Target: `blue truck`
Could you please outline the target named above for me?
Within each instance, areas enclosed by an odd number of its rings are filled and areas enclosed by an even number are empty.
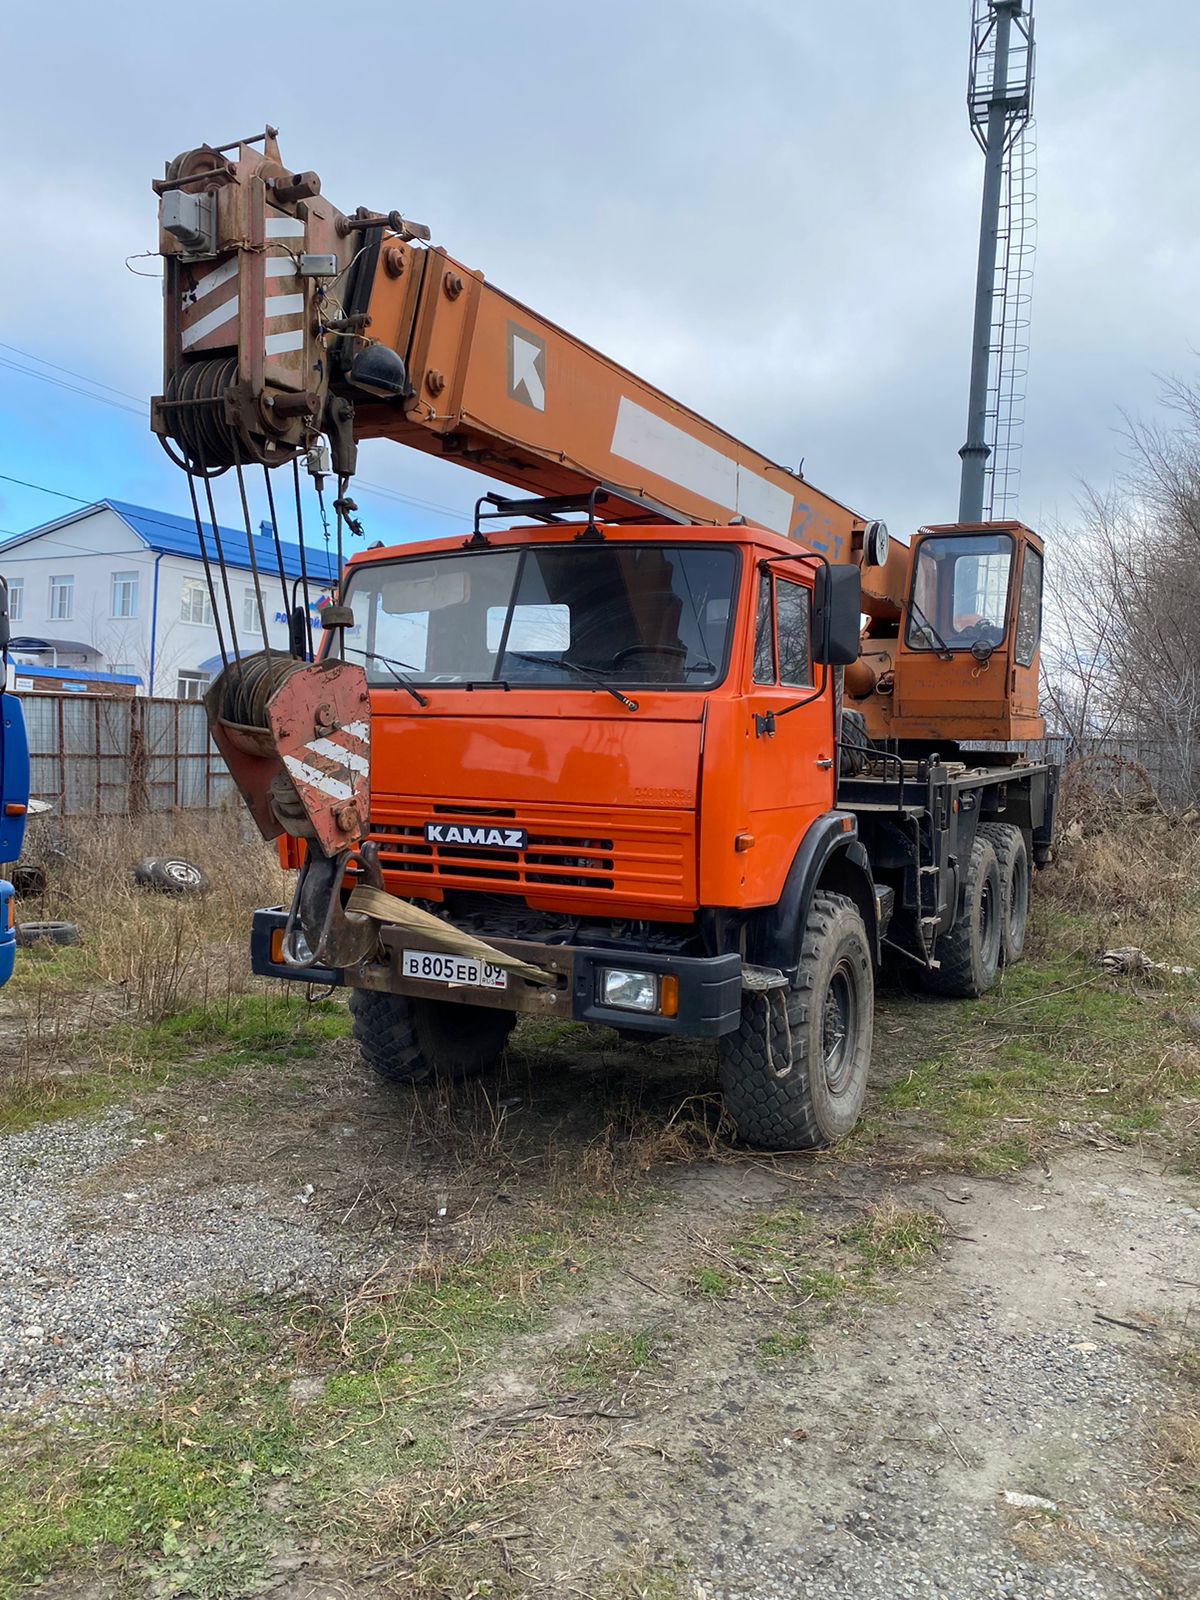
[[[8,652],[10,629],[7,582],[0,576],[0,667],[2,671],[0,694],[0,862],[13,862],[20,858],[29,803],[30,769],[27,738],[21,702],[12,691]],[[16,942],[14,892],[12,882],[0,878],[0,986],[8,981],[14,969]]]

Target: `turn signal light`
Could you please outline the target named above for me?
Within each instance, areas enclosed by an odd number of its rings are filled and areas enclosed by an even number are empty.
[[[659,994],[659,1009],[661,1014],[667,1017],[674,1017],[678,1015],[679,999],[679,989],[678,978],[669,974],[663,976],[660,981]]]
[[[14,802],[6,802],[4,806],[4,814],[9,817],[15,817],[24,816],[27,811],[27,807],[24,803]]]
[[[271,931],[269,946],[271,962],[275,964],[283,964],[284,960],[283,948],[285,928],[277,928]]]

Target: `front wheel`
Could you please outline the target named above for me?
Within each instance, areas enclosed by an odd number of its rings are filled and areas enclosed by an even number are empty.
[[[391,1084],[461,1081],[484,1073],[498,1065],[517,1017],[503,1010],[422,999],[354,988],[348,996],[353,1035],[364,1063]]]
[[[865,1098],[873,1033],[874,986],[872,960],[862,916],[848,897],[820,891],[814,895],[805,927],[796,981],[786,990],[744,993],[739,1028],[719,1041],[719,1066],[724,1102],[741,1139],[766,1150],[823,1149],[849,1134],[859,1120]]]

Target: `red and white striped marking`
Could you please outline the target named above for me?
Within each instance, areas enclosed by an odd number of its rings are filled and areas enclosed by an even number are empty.
[[[357,721],[306,742],[297,753],[283,755],[284,763],[297,789],[307,788],[335,801],[346,801],[354,796],[358,780],[368,778],[370,769],[370,730],[367,721]]]

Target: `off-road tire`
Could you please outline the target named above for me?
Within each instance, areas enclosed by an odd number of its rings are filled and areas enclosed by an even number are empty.
[[[1001,892],[1001,945],[1000,960],[1003,965],[1013,965],[1022,959],[1026,937],[1031,891],[1031,868],[1028,848],[1020,828],[1010,824],[982,824],[978,831],[991,842],[999,863]]]
[[[32,921],[17,923],[15,927],[15,938],[18,945],[26,948],[41,944],[49,944],[62,947],[73,947],[81,943],[78,925],[66,921],[52,920],[48,921]]]
[[[839,776],[844,777],[857,777],[865,771],[871,757],[871,744],[868,734],[865,716],[852,708],[846,708],[841,714],[839,749]]]
[[[208,893],[211,886],[208,878],[201,868],[183,858],[147,858],[136,863],[133,869],[133,880],[136,886],[162,893],[182,895],[202,895]]]
[[[873,1032],[874,978],[867,936],[860,913],[849,897],[820,891],[813,896],[803,934],[797,979],[788,989],[744,993],[739,1028],[719,1040],[719,1070],[725,1105],[740,1137],[749,1144],[772,1151],[824,1148],[849,1134],[860,1117],[865,1096]]]
[[[483,1074],[498,1065],[516,1020],[514,1014],[500,1010],[355,989],[348,996],[353,1035],[365,1064],[393,1085],[460,1081]]]
[[[1000,959],[1002,909],[1000,868],[993,845],[980,829],[974,839],[960,899],[961,908],[953,927],[939,937],[935,952],[939,967],[926,973],[926,986],[931,992],[945,997],[976,998],[988,991],[995,981]]]

